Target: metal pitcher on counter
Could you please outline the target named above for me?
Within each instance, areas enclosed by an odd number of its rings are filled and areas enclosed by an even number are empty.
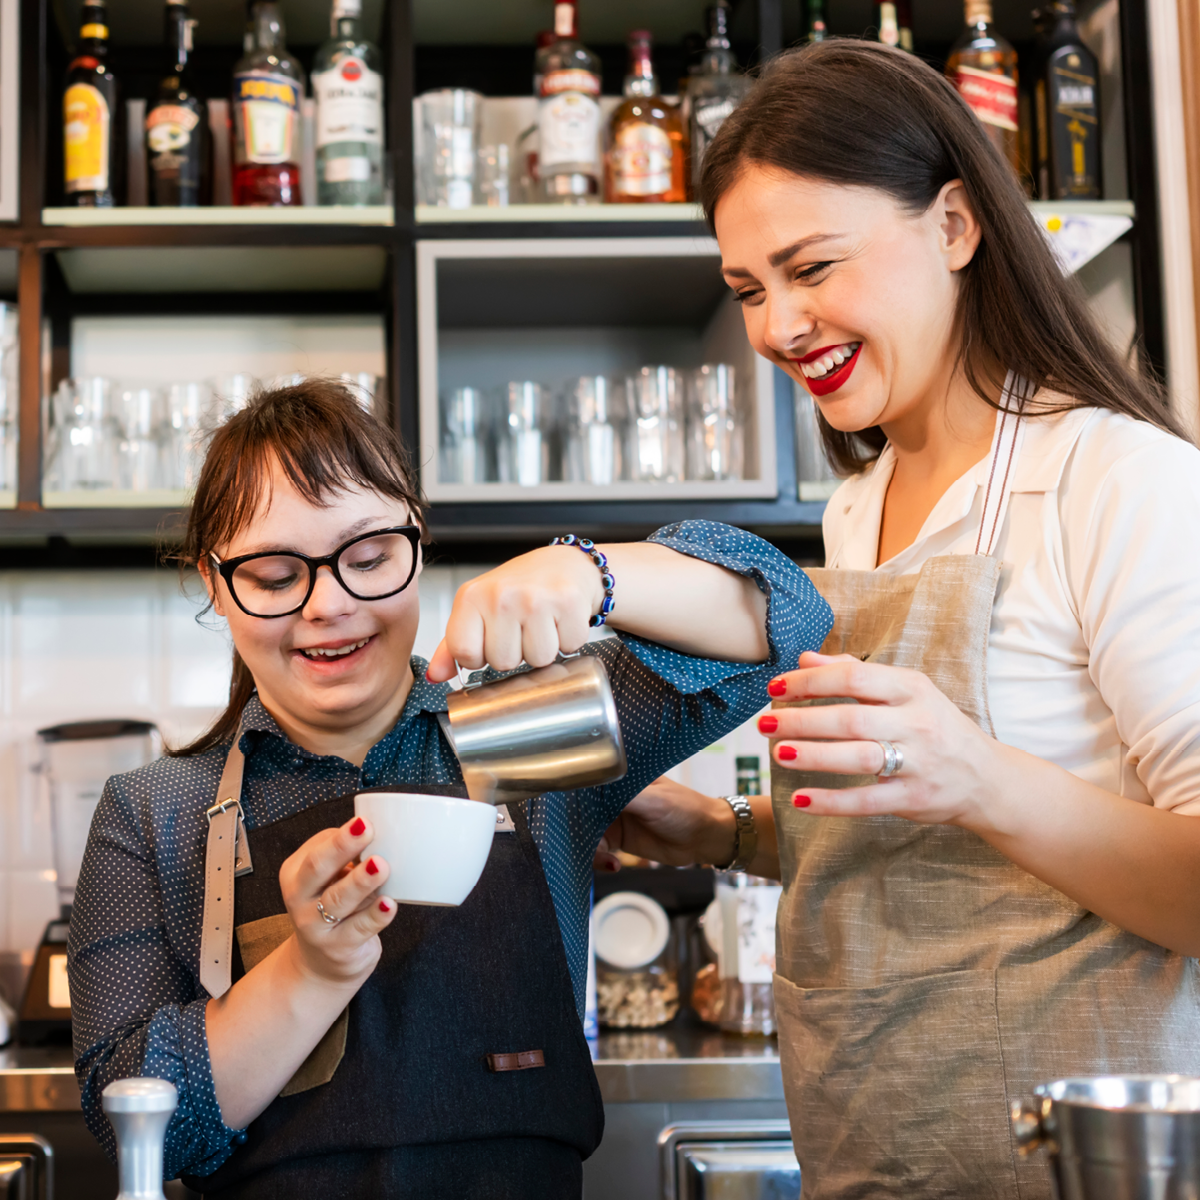
[[[601,660],[592,654],[577,654],[540,668],[524,671],[492,682],[468,684],[448,697],[448,719],[441,724],[460,762],[469,797],[498,805],[557,791],[600,785],[623,778],[628,768],[608,672]]]
[[[1015,1141],[1023,1154],[1043,1147],[1047,1150],[1059,1200],[1200,1200],[1200,1079],[1171,1075],[1132,1075],[1068,1078],[1035,1087],[1033,1101],[1013,1102],[1012,1119]]]

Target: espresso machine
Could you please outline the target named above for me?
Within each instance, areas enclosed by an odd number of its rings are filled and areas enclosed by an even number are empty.
[[[161,755],[163,742],[155,725],[146,721],[111,719],[64,724],[38,730],[39,759],[35,768],[45,780],[50,803],[54,861],[60,915],[48,924],[37,952],[19,1011],[18,1040],[23,1046],[70,1041],[71,1019],[66,946],[75,889],[94,812],[109,777],[143,766]]]

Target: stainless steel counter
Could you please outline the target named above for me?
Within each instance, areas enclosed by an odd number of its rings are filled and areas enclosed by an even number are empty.
[[[10,1047],[0,1050],[0,1112],[80,1112],[80,1096],[73,1069],[73,1058],[69,1048],[35,1049]]]

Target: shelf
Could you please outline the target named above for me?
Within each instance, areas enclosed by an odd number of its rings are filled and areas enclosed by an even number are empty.
[[[519,204],[503,207],[475,206],[459,209],[422,205],[415,207],[416,224],[482,224],[546,223],[550,224],[583,223],[625,224],[647,222],[703,222],[703,214],[699,204],[596,204],[586,205]]]
[[[717,502],[747,498],[774,498],[777,489],[774,480],[728,480],[714,481],[687,481],[676,483],[659,483],[618,481],[608,485],[554,481],[545,482],[533,487],[500,483],[469,484],[441,483],[437,485],[438,504],[531,501],[552,505],[576,501],[593,503],[648,501],[677,502],[691,500]]]
[[[42,224],[49,227],[95,228],[165,226],[259,226],[292,228],[307,226],[394,226],[394,209],[387,205],[357,207],[312,206],[298,207],[205,207],[183,208],[142,207],[92,208],[47,208],[42,210]]]
[[[182,489],[158,489],[146,491],[135,491],[122,489],[100,490],[46,491],[43,496],[43,507],[47,509],[148,509],[157,510],[186,508],[190,500],[190,492]]]

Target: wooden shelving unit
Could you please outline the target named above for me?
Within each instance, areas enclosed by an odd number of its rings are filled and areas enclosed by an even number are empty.
[[[376,35],[387,61],[388,147],[393,167],[394,205],[369,209],[117,209],[99,212],[61,207],[54,166],[59,144],[52,126],[65,47],[49,0],[13,0],[20,5],[20,166],[18,219],[0,223],[0,251],[17,259],[15,296],[21,312],[19,467],[14,507],[0,510],[0,543],[103,539],[146,542],[179,528],[177,506],[55,507],[57,498],[41,494],[43,362],[49,360],[51,386],[68,373],[71,319],[80,315],[374,312],[385,315],[389,411],[409,446],[421,446],[418,376],[417,247],[424,240],[708,237],[697,206],[566,209],[538,206],[453,211],[414,206],[411,101],[416,86],[462,86],[467,68],[510,85],[533,53],[529,45],[422,47],[419,64],[413,29],[433,20],[420,7],[436,0],[388,0]],[[571,528],[605,537],[640,535],[660,524],[689,517],[715,518],[760,531],[804,557],[817,557],[822,503],[797,500],[790,382],[776,374],[774,405],[775,495],[704,499],[652,496],[626,500],[567,498],[563,490],[503,504],[465,500],[436,504],[431,520],[437,542],[456,556],[497,555]],[[1132,250],[1140,352],[1149,367],[1163,369],[1163,326],[1152,119],[1146,87],[1122,90],[1130,199],[1103,204],[1095,211],[1137,218],[1126,237]],[[743,63],[769,55],[793,39],[795,16],[777,0],[741,0],[734,34]],[[1149,69],[1146,0],[1120,0],[1123,78],[1145,80]],[[962,20],[960,0],[929,0],[931,37],[917,49],[934,58],[945,50],[944,33]],[[619,64],[617,26],[595,39],[587,30],[618,19],[585,8],[585,37],[603,53],[606,87]],[[290,28],[321,28],[329,0],[284,0]],[[659,3],[666,26],[685,20],[678,0],[644,0],[639,18],[654,30]],[[123,60],[156,63],[156,45],[123,48]],[[838,26],[839,2],[830,0],[834,33],[862,32]],[[998,20],[1007,6],[1024,13],[1018,0],[997,0]],[[702,21],[703,0],[695,0],[695,25]],[[294,45],[303,61],[312,48]]]

